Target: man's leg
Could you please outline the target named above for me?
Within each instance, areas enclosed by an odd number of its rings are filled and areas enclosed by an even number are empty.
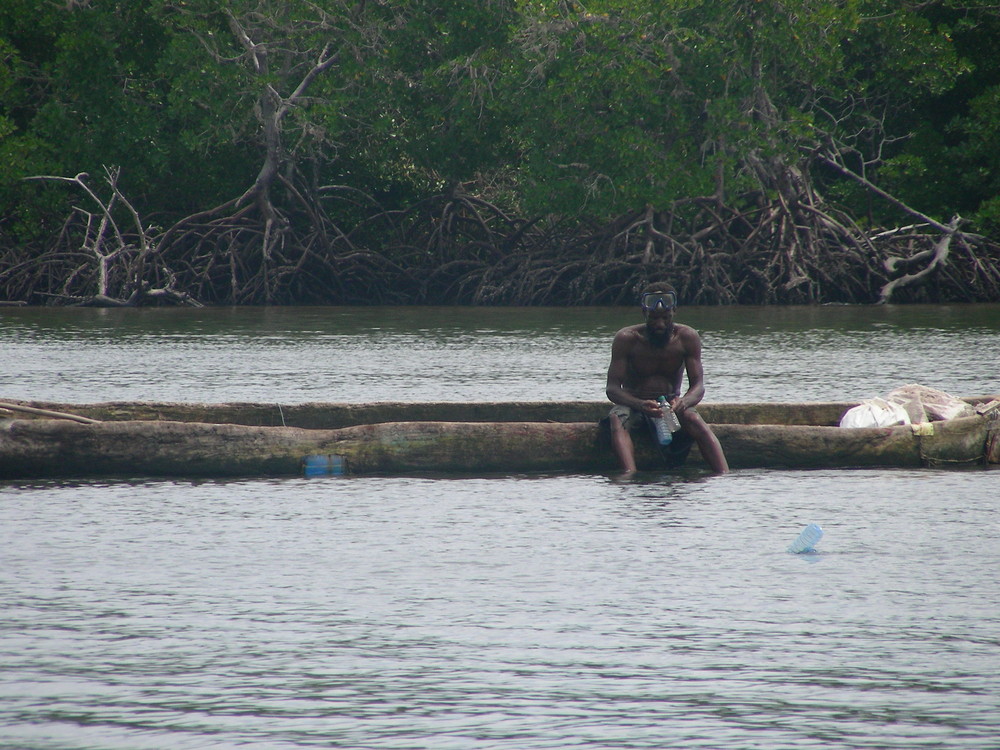
[[[634,445],[628,432],[623,426],[618,416],[612,412],[609,418],[610,435],[613,448],[623,470],[628,473],[636,473],[636,466],[634,452]]]
[[[679,415],[682,426],[696,442],[703,458],[716,473],[729,473],[729,466],[720,442],[706,422],[696,411],[692,410]]]

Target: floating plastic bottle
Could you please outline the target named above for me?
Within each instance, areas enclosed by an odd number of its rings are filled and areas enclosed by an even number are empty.
[[[304,457],[303,462],[303,469],[305,477],[332,476],[338,476],[344,474],[344,464],[343,457],[339,455],[330,454],[328,455],[312,455]]]
[[[815,551],[814,547],[823,536],[823,531],[821,527],[814,523],[810,523],[803,530],[788,548],[788,551],[796,554]]]

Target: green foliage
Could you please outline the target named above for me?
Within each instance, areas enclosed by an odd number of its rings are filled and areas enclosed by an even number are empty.
[[[879,22],[872,35],[881,41],[877,50],[888,50],[890,65],[876,77],[888,91],[897,93],[883,130],[900,138],[892,142],[873,143],[867,148],[882,186],[916,208],[945,220],[956,213],[972,220],[1000,191],[997,183],[998,165],[994,148],[1000,140],[1000,123],[989,103],[991,89],[1000,83],[1000,65],[995,50],[1000,37],[1000,20],[991,4],[980,2],[956,2],[948,1],[922,6],[918,12],[906,14],[901,11],[889,18],[895,23]],[[881,220],[892,221],[891,214],[882,213]]]
[[[982,230],[995,235],[1000,233],[1000,157],[1000,84],[985,91],[970,102],[969,115],[959,121],[958,127],[964,137],[960,146],[954,149],[960,170],[957,181],[961,189],[960,193],[966,200],[968,209]]]
[[[428,2],[424,0],[405,4],[405,16],[386,35],[385,58],[371,70],[370,84],[386,93],[381,105],[386,113],[375,126],[387,154],[396,154],[388,163],[396,164],[394,179],[433,189],[472,179],[477,173],[494,170],[515,158],[506,135],[507,125],[498,107],[497,84],[508,56],[510,25],[515,15],[512,3],[507,0],[474,4],[452,0],[448,2]]]
[[[74,198],[64,191],[27,188],[18,180],[31,174],[101,174],[103,164],[122,163],[129,165],[121,186],[139,199],[155,185],[164,168],[156,115],[159,94],[150,73],[150,61],[156,61],[164,32],[146,13],[146,2],[132,2],[68,5],[11,0],[0,15],[0,26],[6,83],[0,91],[0,120],[6,124],[0,137],[0,153],[9,167],[0,186],[4,199],[13,201],[16,217],[7,228],[23,241],[36,236],[39,230],[49,231],[58,218],[49,211],[65,212],[66,204]],[[153,202],[144,207],[157,208]]]
[[[995,54],[1000,22],[985,0],[902,5],[884,0],[498,0],[402,0],[393,3],[346,0],[117,0],[69,4],[5,0],[0,10],[0,194],[24,233],[34,226],[49,231],[61,206],[55,191],[19,182],[26,174],[99,174],[103,165],[122,165],[121,187],[143,212],[181,217],[238,197],[252,185],[268,153],[267,110],[293,100],[280,131],[281,176],[315,197],[330,185],[348,186],[396,209],[456,184],[521,212],[603,221],[648,204],[659,208],[695,196],[716,195],[732,201],[753,191],[779,191],[781,169],[810,169],[810,153],[834,143],[850,164],[932,215],[958,211],[994,222],[1000,185],[1000,65]],[[873,206],[855,188],[819,172],[826,195],[842,196],[860,215]],[[325,53],[337,59],[298,97],[296,89]]]
[[[532,209],[570,213],[586,212],[603,219],[642,204],[661,205],[690,196],[711,194],[724,187],[735,194],[755,184],[742,163],[744,154],[763,151],[794,161],[797,143],[810,129],[811,118],[799,108],[802,81],[817,81],[820,72],[836,67],[836,35],[822,47],[829,5],[798,3],[801,12],[789,11],[789,4],[768,5],[754,2],[633,2],[558,3],[524,2],[509,69],[503,80],[504,114],[518,149],[525,200]]]
[[[677,47],[683,43],[673,30],[658,24],[660,12],[641,8],[628,13],[596,8],[560,14],[545,11],[526,21],[517,38],[518,58],[505,90],[505,118],[511,122],[512,137],[518,148],[526,202],[533,210],[566,214],[586,213],[604,217],[644,203],[661,204],[674,198],[710,192],[712,164],[701,159],[700,146],[704,138],[702,116],[705,98],[694,95],[678,72]]]
[[[0,171],[0,205],[7,207],[0,219],[0,232],[33,239],[44,235],[51,227],[41,228],[40,200],[33,190],[25,190],[20,178],[48,165],[48,144],[25,131],[33,116],[32,100],[40,95],[40,84],[32,73],[38,62],[30,57],[33,52],[47,51],[51,47],[52,34],[47,31],[44,13],[34,18],[27,1],[13,1],[0,6],[0,161],[4,166]]]

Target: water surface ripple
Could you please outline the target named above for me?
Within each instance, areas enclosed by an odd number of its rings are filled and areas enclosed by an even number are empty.
[[[612,338],[616,330],[641,319],[636,310],[617,308],[376,308],[148,309],[130,310],[0,309],[0,347],[6,356],[0,375],[1,397],[75,402],[132,400],[197,402],[251,401],[293,403],[316,401],[383,401],[602,400]],[[1000,305],[951,306],[679,308],[678,320],[696,327],[702,334],[708,401],[838,401],[870,398],[907,383],[919,383],[965,396],[1000,392]]]
[[[644,475],[629,483],[587,476],[347,479],[222,482],[19,483],[0,493],[3,528],[0,631],[0,736],[9,748],[315,747],[385,748],[670,747],[993,747],[1000,730],[1000,625],[995,495],[976,481],[979,471],[740,472],[727,477]],[[790,555],[784,549],[806,521],[826,527],[818,555]],[[961,498],[960,513],[941,498]]]

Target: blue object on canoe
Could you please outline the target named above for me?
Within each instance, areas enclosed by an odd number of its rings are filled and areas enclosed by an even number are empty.
[[[798,554],[801,553],[814,551],[814,547],[819,541],[823,535],[823,531],[821,527],[814,523],[810,523],[803,530],[788,548],[789,552]]]
[[[344,465],[343,456],[330,454],[328,455],[314,455],[306,456],[303,460],[303,469],[305,477],[330,476],[338,476],[344,474]]]

